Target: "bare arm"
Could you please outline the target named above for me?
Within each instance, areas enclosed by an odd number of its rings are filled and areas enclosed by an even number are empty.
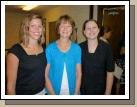
[[[82,77],[81,68],[81,64],[77,64],[76,67],[76,82],[75,93],[73,94],[78,95],[80,89],[81,81],[81,75]]]
[[[49,75],[50,64],[47,64],[45,74],[46,86],[51,95],[55,95],[55,93],[53,89],[52,85],[50,81],[49,77],[48,73]]]
[[[6,61],[7,65],[7,94],[10,95],[15,95],[16,94],[15,90],[16,84],[17,74],[19,62],[18,58],[13,54],[11,53],[10,52],[7,56],[7,63]]]
[[[111,72],[107,72],[106,87],[105,94],[106,95],[110,95],[111,93],[113,82],[113,73]]]

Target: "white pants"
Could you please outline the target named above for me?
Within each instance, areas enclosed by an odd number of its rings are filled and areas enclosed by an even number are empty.
[[[45,92],[45,87],[44,89],[36,94],[34,95],[45,95],[46,91]]]

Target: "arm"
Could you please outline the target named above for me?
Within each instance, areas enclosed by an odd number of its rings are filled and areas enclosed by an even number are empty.
[[[77,95],[79,93],[81,82],[81,75],[82,77],[81,68],[81,64],[77,64],[76,67],[76,85],[74,95]]]
[[[19,60],[14,54],[10,53],[9,53],[7,57],[7,94],[10,95],[15,95],[16,94],[15,90],[16,84],[17,74],[19,62]]]
[[[114,79],[113,75],[114,67],[115,69],[113,57],[112,50],[110,45],[108,45],[108,50],[106,56],[107,54],[107,60],[106,69],[107,73],[106,76],[107,74],[106,79],[106,89],[104,94],[106,95],[110,95],[111,93],[112,88],[113,84],[113,77]]]
[[[113,82],[113,73],[111,72],[107,72],[106,87],[105,94],[106,95],[110,95],[111,93]]]
[[[50,64],[47,64],[45,72],[45,74],[46,86],[51,95],[55,95],[55,93],[53,89],[52,85],[49,78],[49,74]]]

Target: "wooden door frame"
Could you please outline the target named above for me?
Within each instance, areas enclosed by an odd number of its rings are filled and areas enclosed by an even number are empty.
[[[103,9],[106,8],[111,8],[125,6],[123,5],[98,5],[98,12],[97,19],[99,26],[102,26],[103,16]]]

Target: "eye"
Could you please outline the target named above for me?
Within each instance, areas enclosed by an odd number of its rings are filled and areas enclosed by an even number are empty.
[[[87,28],[87,30],[90,30],[92,28]]]
[[[93,29],[96,29],[98,27],[93,27]]]
[[[37,27],[42,28],[42,26],[40,25]]]
[[[30,25],[30,27],[34,27],[36,25]]]
[[[72,26],[68,26],[66,27],[70,27]]]

